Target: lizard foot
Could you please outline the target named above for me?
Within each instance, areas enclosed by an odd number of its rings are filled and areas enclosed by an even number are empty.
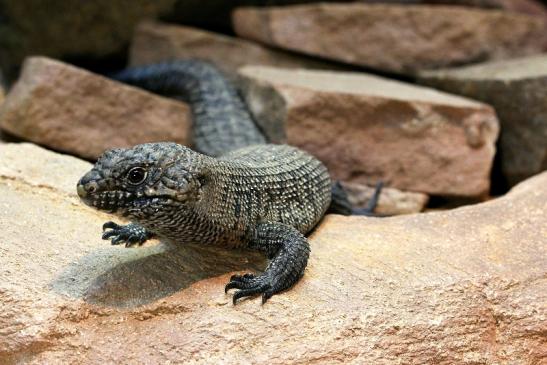
[[[271,280],[264,274],[257,276],[248,273],[244,275],[233,275],[230,280],[230,281],[225,287],[226,294],[231,289],[240,289],[233,296],[233,304],[235,305],[238,299],[249,296],[252,296],[258,294],[262,294],[262,303],[264,304],[276,291],[272,289],[274,287]]]
[[[104,240],[111,240],[111,245],[117,245],[125,243],[125,247],[131,247],[135,245],[141,245],[152,236],[143,226],[133,223],[126,225],[119,225],[111,221],[104,223],[102,238]]]
[[[263,251],[271,261],[264,272],[259,275],[249,274],[232,276],[225,288],[225,292],[231,289],[239,289],[233,296],[233,304],[240,298],[261,294],[263,304],[273,295],[289,288],[295,284],[302,276],[308,260],[310,249],[305,237],[293,227],[280,223],[261,223],[256,227],[253,239],[249,247]]]

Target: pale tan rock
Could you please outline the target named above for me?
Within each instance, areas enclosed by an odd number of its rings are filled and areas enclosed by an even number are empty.
[[[12,88],[0,108],[0,127],[17,136],[62,151],[93,159],[99,155],[106,149],[114,147],[125,147],[140,143],[156,141],[173,141],[184,144],[188,144],[190,127],[189,110],[185,104],[155,95],[139,89],[122,84],[73,66],[43,57],[32,57],[25,62],[20,79]]]
[[[475,7],[490,9],[498,9],[506,11],[526,14],[541,17],[547,17],[547,11],[544,5],[542,5],[540,1],[532,0],[392,0],[394,1],[388,0],[387,3],[418,4],[438,4],[451,5]],[[373,3],[378,2],[373,0],[364,0]]]
[[[246,8],[237,9],[233,16],[235,31],[240,36],[274,46],[308,54],[391,72],[413,74],[417,71],[473,63],[480,61],[502,59],[539,53],[544,48],[546,36],[543,19],[509,12],[452,6],[399,5],[349,3],[345,4],[314,4],[284,7]]]
[[[73,157],[48,151],[35,145],[11,143],[0,145],[0,228],[2,235],[0,252],[0,364],[28,363],[32,356],[58,345],[63,338],[74,335],[79,331],[71,329],[70,311],[84,308],[81,298],[91,301],[102,299],[102,304],[132,305],[153,300],[189,285],[199,279],[218,275],[244,267],[257,267],[249,263],[249,256],[227,251],[223,262],[208,263],[206,257],[212,254],[205,249],[195,250],[185,248],[169,253],[170,248],[162,245],[147,244],[140,250],[119,249],[100,239],[102,224],[113,217],[95,211],[79,202],[75,187],[80,177],[91,168],[91,164]],[[132,282],[113,288],[114,281],[105,281],[109,278],[119,279],[129,261],[138,265],[142,276],[124,276]],[[205,271],[188,273],[186,269],[193,261],[204,265]],[[154,256],[153,261],[139,262],[141,258]],[[219,259],[223,252],[214,251]],[[104,293],[111,295],[103,300]]]
[[[402,191],[397,189],[384,187],[379,197],[377,205],[374,211],[376,214],[388,216],[405,214],[418,213],[423,211],[429,199],[428,195],[420,193]],[[357,183],[342,182],[341,184],[347,192],[349,200],[353,207],[364,208],[367,204],[374,194],[376,188]]]
[[[543,55],[512,60],[486,63],[474,66],[424,73],[421,78],[422,82],[440,89],[466,96],[489,103],[495,108],[500,121],[501,131],[499,143],[501,167],[510,184],[514,184],[547,168],[547,53]]]
[[[134,36],[130,53],[130,64],[133,66],[151,64],[169,60],[193,58],[210,61],[216,65],[228,75],[234,75],[239,67],[246,65],[273,65],[290,68],[308,68],[331,69],[340,68],[326,62],[317,61],[309,58],[289,54],[285,52],[268,48],[256,43],[195,28],[177,25],[172,25],[156,22],[146,22],[139,25]]]
[[[311,239],[311,256],[305,275],[295,287],[270,299],[266,305],[260,305],[260,298],[242,301],[234,308],[222,289],[235,268],[247,271],[242,256],[203,249],[186,248],[167,252],[164,245],[150,245],[137,249],[114,248],[99,239],[100,225],[105,217],[77,203],[72,193],[64,192],[65,182],[40,186],[45,182],[33,169],[56,170],[61,160],[66,168],[56,179],[71,181],[89,164],[29,146],[0,145],[0,159],[10,156],[10,171],[0,173],[0,228],[4,237],[0,250],[0,364],[31,364],[70,363],[161,363],[238,364],[352,363],[361,364],[420,363],[451,364],[466,363],[489,364],[540,364],[545,354],[547,322],[547,258],[545,248],[547,236],[547,172],[519,184],[507,196],[485,203],[449,211],[387,218],[327,216]],[[37,161],[28,166],[27,155]]]
[[[498,123],[493,109],[485,104],[429,89],[359,73],[340,73],[320,71],[288,70],[265,67],[246,66],[240,70],[243,94],[257,121],[268,137],[275,142],[287,142],[310,152],[326,164],[334,178],[342,181],[373,185],[381,179],[389,186],[404,190],[447,196],[479,196],[488,192],[490,184],[490,172],[495,151],[495,142],[498,132]]]

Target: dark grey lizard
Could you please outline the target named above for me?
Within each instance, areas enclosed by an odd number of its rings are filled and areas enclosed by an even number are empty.
[[[125,70],[117,75],[117,79],[155,92],[184,98],[191,105],[193,117],[193,141],[197,152],[176,143],[148,143],[125,149],[113,149],[104,153],[93,168],[79,181],[77,189],[79,195],[86,204],[130,219],[133,223],[123,226],[110,222],[105,223],[103,239],[111,239],[112,244],[139,245],[154,236],[177,243],[211,244],[233,248],[244,247],[263,251],[270,260],[266,270],[260,275],[249,274],[233,276],[224,290],[239,289],[233,296],[234,305],[238,298],[261,294],[263,303],[274,294],[292,286],[302,277],[308,260],[310,249],[305,236],[319,221],[330,206],[334,212],[349,214],[351,210],[345,194],[338,184],[333,185],[326,167],[312,156],[294,147],[269,144],[257,127],[237,91],[215,67],[205,62],[193,60],[185,60]],[[378,188],[371,205],[361,213],[367,214],[374,209],[379,193]]]

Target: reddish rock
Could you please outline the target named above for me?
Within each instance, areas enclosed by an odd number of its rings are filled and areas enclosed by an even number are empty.
[[[275,142],[288,142],[312,153],[326,164],[334,178],[343,181],[374,185],[379,179],[397,189],[447,196],[480,196],[488,192],[490,184],[490,172],[495,151],[495,143],[498,132],[498,123],[493,109],[485,104],[429,89],[359,73],[339,73],[319,71],[288,70],[249,66],[240,70],[245,98],[256,119],[269,138]]]
[[[142,65],[183,58],[196,58],[211,61],[229,75],[235,74],[238,68],[245,65],[275,65],[290,68],[319,68],[328,69],[339,68],[327,63],[300,56],[292,55],[282,51],[274,50],[253,42],[185,26],[149,22],[140,24],[135,33],[131,48],[130,65]]]
[[[466,6],[490,9],[498,9],[510,12],[520,13],[534,16],[547,17],[547,9],[540,1],[530,0],[395,0],[385,2],[409,4],[438,4],[449,5]],[[379,1],[374,1],[364,0],[373,3]]]
[[[233,20],[236,33],[240,36],[274,46],[299,52],[391,72],[413,74],[417,71],[473,63],[480,61],[502,59],[539,53],[545,45],[546,35],[543,19],[509,12],[452,6],[398,5],[350,3],[346,4],[317,4],[283,7],[257,8],[241,8],[234,11]]]
[[[69,157],[61,156],[30,145],[0,145],[0,160],[9,160],[9,167],[0,163],[0,228],[4,240],[0,248],[0,364],[107,363],[197,363],[252,364],[353,363],[376,364],[398,363],[419,364],[541,364],[546,353],[547,309],[547,258],[545,248],[547,233],[547,172],[521,183],[503,198],[450,211],[385,218],[327,216],[311,238],[311,256],[305,275],[295,287],[260,305],[260,298],[244,300],[234,307],[222,288],[234,270],[249,270],[243,256],[214,249],[183,247],[173,250],[153,243],[134,250],[110,246],[99,238],[100,226],[106,217],[78,203],[73,192],[64,190],[90,165]]]
[[[139,89],[122,84],[73,66],[43,57],[32,57],[25,62],[20,78],[10,91],[0,109],[0,127],[14,135],[62,151],[93,159],[99,155],[106,149],[114,147],[125,147],[144,142],[159,141],[174,141],[184,144],[189,143],[189,109],[185,104],[155,95]]]
[[[422,82],[440,89],[466,96],[489,103],[495,108],[500,121],[501,131],[499,143],[501,167],[504,174],[512,185],[528,177],[547,169],[547,55],[541,55],[514,60],[494,62],[454,69],[424,73],[422,77]]]
[[[379,197],[377,205],[374,211],[376,214],[388,216],[421,212],[425,207],[429,199],[426,194],[402,191],[394,188],[383,188]],[[348,198],[353,207],[365,208],[374,194],[376,188],[357,183],[341,182],[348,195]]]

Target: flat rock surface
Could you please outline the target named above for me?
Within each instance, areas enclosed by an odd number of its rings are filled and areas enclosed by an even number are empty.
[[[4,243],[0,248],[0,363],[5,364],[84,363],[91,364],[124,363],[220,363],[235,364],[250,363],[294,364],[299,363],[425,363],[448,364],[460,363],[539,364],[545,356],[547,336],[547,260],[545,245],[547,238],[547,172],[523,182],[504,197],[489,202],[450,211],[386,218],[328,216],[311,237],[312,252],[305,276],[293,289],[272,298],[263,306],[259,298],[241,301],[235,308],[222,288],[234,270],[248,270],[256,265],[236,253],[192,248],[172,248],[152,243],[136,250],[110,246],[99,238],[101,224],[107,217],[79,204],[70,185],[91,165],[71,157],[58,155],[30,145],[7,144],[0,147],[0,158],[10,163],[0,165],[0,226]]]
[[[246,65],[275,65],[290,68],[319,68],[328,69],[339,68],[327,63],[300,56],[292,55],[282,51],[275,50],[247,40],[227,36],[190,27],[154,22],[146,22],[139,25],[136,29],[131,48],[130,57],[131,66],[150,64],[170,60],[185,58],[195,58],[210,61],[216,65],[229,75],[234,75],[239,67]]]
[[[500,121],[501,133],[499,142],[500,150],[500,157],[502,170],[510,183],[514,184],[547,168],[547,55],[542,55],[506,61],[500,61],[453,69],[424,73],[421,79],[423,83],[451,92],[463,95],[487,102],[495,108]]]
[[[423,211],[428,202],[429,198],[427,194],[402,191],[397,189],[384,187],[381,192],[375,210],[375,214],[388,216],[404,214],[417,213]],[[353,207],[364,208],[373,196],[376,188],[361,184],[343,182],[342,185],[347,192],[349,201]]]
[[[235,31],[240,36],[274,46],[307,54],[319,56],[352,64],[370,67],[389,72],[413,74],[418,71],[507,58],[532,54],[541,52],[545,45],[546,35],[543,19],[509,12],[452,6],[400,5],[350,3],[346,4],[314,4],[284,7],[240,8],[235,11],[233,17]]]
[[[182,103],[155,95],[139,89],[122,84],[65,63],[42,57],[32,57],[25,62],[20,79],[12,88],[0,108],[0,127],[13,135],[62,151],[93,159],[99,155],[106,149],[114,147],[126,147],[140,143],[156,141],[173,141],[184,144],[189,142],[190,119],[188,106]]]
[[[498,123],[493,109],[485,104],[434,90],[385,79],[360,73],[290,70],[265,67],[246,66],[240,70],[242,90],[248,105],[267,136],[275,142],[288,142],[312,153],[325,163],[335,178],[342,181],[373,185],[381,179],[389,186],[404,190],[447,196],[479,196],[487,193],[490,185],[490,172],[495,151],[494,145],[498,134]]]

